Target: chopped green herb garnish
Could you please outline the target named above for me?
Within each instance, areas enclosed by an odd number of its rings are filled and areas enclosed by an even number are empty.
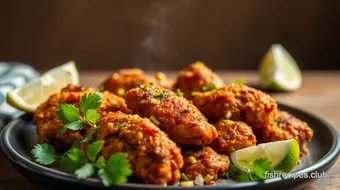
[[[160,125],[160,123],[155,116],[152,115],[150,118],[150,119],[156,126]]]
[[[198,95],[202,92],[196,91],[194,91],[190,93],[192,94],[190,95],[194,96]]]
[[[210,85],[206,85],[202,87],[202,91],[205,92],[210,91],[216,89],[216,85],[212,84],[208,84]]]
[[[204,64],[206,63],[199,61],[197,61],[196,64],[206,65]]]
[[[235,79],[231,81],[231,84],[245,84],[246,82],[246,80],[241,78],[239,79]]]
[[[181,92],[181,91],[178,87],[176,91],[176,92],[178,96],[182,97],[184,94],[185,93]]]
[[[117,95],[122,96],[124,96],[126,92],[124,88],[118,88],[117,93]]]
[[[163,98],[165,95],[165,94],[161,92],[157,92],[156,94],[156,98],[157,97]]]
[[[189,181],[189,178],[183,173],[181,173],[181,180],[185,181]]]
[[[117,128],[119,129],[119,130],[127,124],[126,122],[122,122],[124,123],[120,123]]]
[[[144,90],[142,91],[147,91],[148,90],[148,86],[145,85],[142,89]]]
[[[101,179],[103,184],[107,186],[110,185],[123,183],[127,181],[127,177],[131,175],[132,173],[127,157],[127,153],[117,153],[112,155],[106,165],[103,155],[97,159],[97,157],[104,145],[104,141],[96,141],[88,145],[86,151],[80,149],[81,143],[86,142],[90,142],[97,128],[96,123],[99,120],[100,116],[97,111],[101,104],[101,95],[98,93],[89,93],[82,96],[80,103],[80,111],[75,106],[68,104],[60,104],[57,112],[58,118],[66,124],[60,128],[59,134],[63,134],[68,130],[79,130],[83,129],[84,125],[90,126],[90,130],[87,135],[82,139],[75,141],[71,148],[62,155],[57,157],[54,147],[48,144],[37,144],[31,151],[31,153],[35,158],[38,163],[45,165],[49,165],[55,162],[60,164],[61,170],[75,174],[78,179],[82,180],[92,176],[97,170],[97,175]],[[119,127],[123,127],[126,123],[121,123]]]

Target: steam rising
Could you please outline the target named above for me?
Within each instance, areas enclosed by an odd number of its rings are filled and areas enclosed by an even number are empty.
[[[171,27],[170,23],[174,16],[174,6],[172,1],[168,1],[164,2],[156,2],[151,5],[148,12],[144,15],[143,21],[147,27],[147,34],[136,49],[134,53],[133,60],[133,65],[138,67],[142,67],[148,70],[152,70],[159,69],[161,64],[167,64],[173,55],[169,42],[169,36],[171,33]],[[155,66],[158,65],[158,67]],[[147,68],[144,67],[147,66]]]

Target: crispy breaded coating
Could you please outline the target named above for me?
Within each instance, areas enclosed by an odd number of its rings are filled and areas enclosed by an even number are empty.
[[[152,81],[148,78],[148,77],[142,70],[134,68],[130,68],[132,69],[122,69],[115,72],[109,77],[104,81],[103,85],[104,89],[120,96],[124,96],[126,91],[139,85],[144,83],[148,83]]]
[[[307,142],[312,140],[313,134],[313,130],[309,127],[307,123],[300,120],[289,113],[284,111],[279,110],[278,115],[275,121],[271,124],[264,128],[263,131],[262,137],[264,142],[271,142],[278,141],[282,140],[295,139],[299,142],[300,148],[300,152],[303,156],[304,155],[308,153]]]
[[[154,73],[151,79],[152,81],[150,82],[153,82],[158,86],[168,89],[171,89],[174,83],[174,81],[172,79],[168,78],[166,74],[162,72],[156,72],[158,73]]]
[[[252,146],[256,146],[256,139],[255,135],[254,135],[251,127],[245,123],[240,121],[233,121],[222,118],[214,124],[218,132],[218,136],[209,146],[216,151],[221,154],[225,154],[229,155],[230,153],[235,151],[241,149]]]
[[[106,79],[102,85],[103,89],[118,95],[120,96],[124,96],[126,91],[127,91],[140,85],[140,84],[149,83],[153,82],[154,83],[159,86],[170,89],[173,83],[173,81],[172,80],[167,78],[167,77],[164,73],[160,72],[153,74],[155,75],[149,76],[141,70],[136,68],[131,68],[129,69],[122,69],[115,72],[109,77]]]
[[[50,96],[49,99],[38,107],[34,114],[33,123],[37,126],[38,138],[39,143],[46,143],[51,144],[57,148],[65,149],[71,147],[74,141],[81,139],[87,134],[89,127],[84,125],[84,129],[79,131],[75,131],[67,130],[62,136],[58,133],[60,129],[64,124],[58,117],[56,113],[59,105],[64,103],[71,104],[79,108],[79,103],[82,95],[88,93],[98,91],[95,89],[78,87],[80,86],[69,85],[60,92]],[[121,111],[125,112],[130,113],[130,110],[128,109],[124,99],[113,94],[108,92],[102,92],[102,103],[97,112],[103,115],[110,111]]]
[[[271,123],[275,120],[276,116],[277,108],[277,104],[275,100],[267,94],[258,90],[249,87],[242,84],[231,84],[231,85],[207,92],[201,93],[195,96],[193,101],[196,106],[207,118],[215,120],[224,117],[236,121],[243,121],[247,123],[254,129],[258,129],[263,128]]]
[[[205,182],[209,184],[209,182],[214,181],[219,177],[224,177],[226,172],[229,170],[230,166],[230,160],[228,156],[219,154],[209,147],[204,147],[197,151],[187,151],[183,154],[184,160],[184,165],[180,172],[184,173],[190,180],[195,180],[196,176],[200,174],[204,179],[207,175],[211,176],[209,181]]]
[[[130,90],[126,93],[125,98],[128,106],[132,111],[133,113],[138,114],[142,117],[152,117],[155,123],[159,122],[158,127],[169,135],[170,139],[174,140],[175,142],[187,145],[203,146],[211,143],[217,136],[217,132],[214,126],[208,123],[207,119],[203,115],[193,104],[184,98],[178,96],[170,90],[166,89],[150,84],[143,84],[136,88]]]
[[[128,153],[128,159],[134,174],[135,175],[146,183],[164,185],[176,183],[180,177],[179,169],[183,167],[183,158],[180,150],[173,141],[169,139],[167,135],[157,127],[147,118],[142,118],[137,115],[130,115],[118,112],[108,114],[97,122],[98,126],[97,132],[94,136],[95,140],[104,140],[105,142],[100,154],[103,155],[107,161],[113,153],[124,152]],[[119,129],[119,125],[123,126]]]
[[[205,85],[207,87],[212,85],[217,88],[222,87],[223,85],[223,80],[216,74],[210,69],[207,67],[201,62],[195,62],[180,72],[173,87],[174,92],[178,89],[179,89],[184,93],[184,97],[190,100],[193,98],[192,93],[194,91],[207,91],[203,89]]]

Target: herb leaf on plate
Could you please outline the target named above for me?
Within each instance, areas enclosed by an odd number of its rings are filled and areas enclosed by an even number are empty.
[[[35,157],[37,162],[44,165],[48,165],[51,164],[56,161],[57,158],[54,147],[52,145],[46,144],[36,144],[32,150],[31,149],[31,154]]]
[[[94,167],[89,163],[87,163],[85,164],[79,168],[80,169],[75,170],[75,173],[78,179],[85,179],[91,176],[92,176],[92,175],[94,172]]]
[[[96,141],[91,144],[87,147],[87,155],[89,160],[93,162],[95,161],[97,155],[101,150],[103,146],[104,142],[103,140],[99,140],[101,141]]]
[[[133,173],[128,162],[127,158],[128,154],[126,153],[115,153],[117,154],[112,155],[104,168],[103,168],[98,171],[98,175],[101,179],[104,185],[107,186],[117,184],[119,184],[127,182],[127,176],[129,176]]]
[[[101,103],[101,101],[102,95],[99,93],[93,92],[95,93],[88,93],[82,96],[81,99],[80,104],[80,108],[83,113],[85,113],[88,111],[86,110],[92,109],[96,110],[100,107]]]

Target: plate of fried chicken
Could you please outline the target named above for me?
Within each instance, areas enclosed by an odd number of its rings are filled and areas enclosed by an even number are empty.
[[[243,84],[227,84],[215,73],[204,64],[198,62],[190,65],[178,74],[175,79],[169,79],[163,72],[150,76],[139,69],[122,69],[115,72],[95,88],[69,84],[59,92],[50,96],[33,114],[27,114],[13,121],[2,131],[0,144],[4,153],[16,168],[31,181],[53,188],[80,189],[181,189],[179,183],[184,176],[187,181],[195,181],[199,175],[204,177],[204,185],[191,187],[199,189],[286,189],[300,188],[314,180],[310,178],[276,178],[259,181],[238,182],[224,178],[231,167],[230,153],[238,150],[264,143],[294,139],[299,143],[301,156],[300,162],[291,173],[308,173],[326,171],[334,164],[340,153],[339,134],[326,121],[305,111],[279,103],[267,93]],[[103,162],[107,162],[114,153],[124,152],[131,169],[131,175],[126,183],[106,187],[95,176],[80,181],[74,175],[61,170],[55,165],[48,166],[37,164],[30,151],[38,143],[44,143],[53,146],[56,152],[61,154],[89,135],[93,141],[102,141],[101,150],[96,153],[97,158],[103,158]],[[66,130],[60,133],[61,128],[66,124],[58,112],[61,104],[68,104],[79,110],[83,109],[82,100],[87,93],[100,93],[100,104],[96,110],[98,117],[91,125],[87,125],[91,120],[85,121],[80,130]],[[83,143],[78,149],[87,149],[91,144]]]

